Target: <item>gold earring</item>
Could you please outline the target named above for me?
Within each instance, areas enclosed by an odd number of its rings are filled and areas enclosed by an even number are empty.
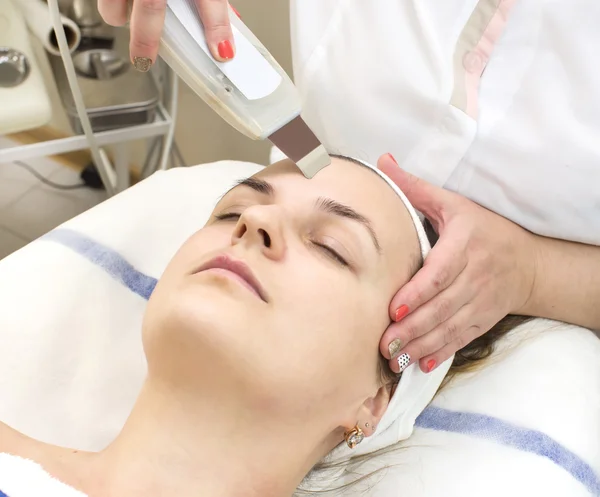
[[[345,432],[344,437],[345,441],[350,449],[353,449],[364,440],[364,433],[357,424],[352,430]]]

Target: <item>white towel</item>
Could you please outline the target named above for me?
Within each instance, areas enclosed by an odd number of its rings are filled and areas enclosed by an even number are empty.
[[[27,459],[5,453],[0,453],[0,497],[87,497],[85,494],[61,482],[49,474],[37,463]]]
[[[232,161],[193,168],[182,168],[160,173],[87,212],[0,262],[0,419],[16,429],[46,442],[90,451],[101,450],[119,433],[134,403],[146,371],[140,337],[141,319],[149,294],[169,259],[185,239],[205,222],[217,196],[239,178],[255,173],[261,167]],[[417,420],[415,432],[402,449],[388,456],[373,457],[360,471],[391,466],[376,478],[337,494],[346,497],[398,497],[459,497],[556,496],[581,497],[600,496],[600,340],[589,332],[576,327],[535,319],[499,342],[499,353],[474,374],[464,375],[440,393]],[[346,472],[336,483],[341,485],[355,478]],[[501,351],[519,343],[510,354]]]

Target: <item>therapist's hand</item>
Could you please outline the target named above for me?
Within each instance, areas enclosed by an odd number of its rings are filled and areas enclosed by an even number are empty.
[[[489,330],[507,314],[516,313],[525,305],[532,291],[535,278],[535,265],[534,235],[502,217],[455,193],[434,186],[400,169],[390,154],[379,158],[378,167],[398,185],[416,209],[425,215],[439,235],[439,239],[426,259],[424,265],[408,283],[397,292],[390,305],[390,315],[393,322],[383,335],[380,346],[381,353],[390,360],[390,366],[394,372],[400,371],[398,356],[405,366],[418,361],[423,372],[430,372],[460,349]],[[393,358],[390,354],[390,343],[395,351]]]
[[[148,71],[156,60],[161,36],[164,23],[167,0],[132,0],[130,27],[130,57],[133,64],[136,69],[143,72]],[[195,0],[202,21],[204,25],[206,38],[213,57],[220,61],[224,61],[234,57],[235,49],[229,18],[227,0]],[[101,16],[107,24],[115,26],[124,26],[127,21],[129,0],[98,0],[98,8]]]

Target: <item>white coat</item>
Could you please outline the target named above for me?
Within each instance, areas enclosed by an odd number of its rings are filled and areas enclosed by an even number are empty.
[[[303,98],[303,116],[330,151],[358,157],[374,163],[379,156],[390,151],[404,169],[437,185],[453,190],[538,234],[600,245],[600,3],[594,0],[572,0],[565,2],[540,0],[291,0],[291,18],[294,78]]]

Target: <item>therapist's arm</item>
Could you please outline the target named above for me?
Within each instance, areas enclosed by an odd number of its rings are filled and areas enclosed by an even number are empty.
[[[600,247],[535,236],[535,277],[531,294],[526,304],[518,312],[527,315],[544,317],[575,324],[598,331],[600,330]]]

